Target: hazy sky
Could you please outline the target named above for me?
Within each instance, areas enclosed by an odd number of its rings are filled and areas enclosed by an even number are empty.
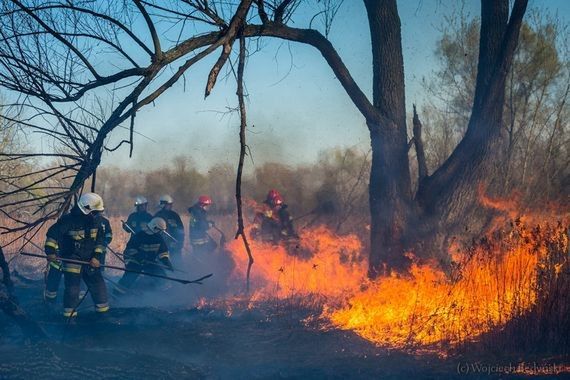
[[[355,146],[364,151],[369,149],[368,132],[363,118],[352,103],[324,60],[314,48],[273,39],[264,39],[262,49],[251,57],[247,63],[245,79],[248,93],[248,138],[255,164],[273,160],[293,165],[314,160],[319,151],[337,146]],[[239,119],[237,114],[229,115],[226,110],[237,105],[234,80],[221,78],[210,97],[204,100],[203,93],[208,72],[218,57],[217,53],[193,68],[187,77],[185,90],[181,82],[159,98],[153,106],[148,106],[136,115],[136,131],[147,137],[135,136],[135,156],[129,160],[127,147],[105,156],[103,164],[112,164],[135,169],[154,168],[168,164],[172,157],[181,154],[191,156],[196,165],[202,170],[215,163],[236,163],[239,148],[238,133]],[[433,54],[445,17],[461,6],[461,2],[447,0],[406,0],[398,2],[402,26],[406,87],[406,99],[409,111],[413,102],[421,106],[423,101],[422,78],[431,74],[436,68],[437,63]],[[346,0],[338,14],[329,37],[360,86],[371,97],[372,80],[370,40],[364,5],[360,0]],[[547,8],[567,22],[570,16],[570,0],[531,0],[529,7]],[[480,2],[476,0],[465,0],[464,11],[473,16],[479,16]]]

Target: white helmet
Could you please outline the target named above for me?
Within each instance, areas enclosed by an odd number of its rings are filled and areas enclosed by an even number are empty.
[[[144,205],[148,203],[148,200],[143,196],[137,196],[134,204],[135,206]]]
[[[86,215],[90,214],[93,211],[104,211],[104,205],[103,200],[98,194],[94,193],[84,193],[78,200],[77,204],[82,213]]]
[[[155,234],[164,231],[166,231],[167,227],[165,220],[159,217],[154,217],[147,225],[147,231],[144,231],[150,234]]]
[[[173,202],[173,198],[169,195],[166,194],[161,196],[159,201],[159,205],[170,204],[174,203]]]

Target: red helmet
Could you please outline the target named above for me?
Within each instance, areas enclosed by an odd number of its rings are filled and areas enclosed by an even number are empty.
[[[201,195],[198,199],[198,202],[200,206],[212,205],[212,200],[209,196],[205,195]]]
[[[283,203],[283,199],[280,193],[276,190],[273,189],[268,192],[266,201],[271,204],[275,205],[279,205]]]

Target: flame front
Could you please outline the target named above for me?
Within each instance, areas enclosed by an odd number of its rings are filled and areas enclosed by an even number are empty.
[[[362,248],[361,243],[355,235],[343,236],[337,236],[325,227],[320,226],[313,229],[307,229],[301,232],[299,246],[287,248],[283,246],[255,241],[250,241],[251,248],[254,253],[255,260],[251,280],[255,290],[254,298],[286,298],[295,295],[307,295],[311,294],[323,296],[333,299],[357,292],[361,284],[366,281],[367,263],[361,256]],[[241,279],[245,278],[248,262],[248,258],[241,240],[233,240],[228,247],[236,264],[234,275]],[[311,254],[311,258],[301,258],[303,251]],[[298,251],[300,255],[289,254],[291,250]]]
[[[252,272],[253,300],[276,298],[284,299],[296,295],[314,295],[323,300],[321,315],[334,327],[353,331],[375,344],[393,347],[427,346],[458,343],[475,338],[529,311],[536,303],[540,286],[536,279],[545,273],[554,278],[567,268],[568,235],[562,224],[531,229],[519,221],[507,231],[497,231],[490,237],[483,239],[466,253],[454,247],[451,253],[453,270],[446,273],[435,265],[415,260],[408,274],[382,277],[372,281],[367,279],[367,262],[363,256],[361,242],[354,236],[337,236],[324,226],[306,230],[301,234],[301,249],[313,253],[312,257],[303,259],[289,254],[284,247],[252,242],[255,262]],[[229,247],[236,263],[235,275],[244,278],[247,266],[247,256],[241,242],[235,241]]]

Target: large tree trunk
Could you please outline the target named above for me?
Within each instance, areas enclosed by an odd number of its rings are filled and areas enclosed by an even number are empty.
[[[523,16],[526,10],[527,0],[517,0],[514,5],[510,22],[508,0],[482,0],[481,31],[478,71],[473,109],[466,134],[448,160],[431,176],[420,182],[417,199],[426,216],[436,222],[438,227],[452,233],[469,228],[477,230],[483,226],[487,213],[482,210],[479,200],[479,189],[484,189],[495,170],[498,146],[501,142],[502,120],[505,95],[505,82],[513,57]]]
[[[404,269],[406,263],[403,254],[406,248],[405,243],[405,233],[408,228],[410,216],[410,185],[409,168],[407,158],[407,145],[402,142],[402,137],[398,130],[389,130],[385,131],[375,126],[370,126],[371,132],[372,160],[369,190],[369,196],[371,219],[371,236],[370,267],[369,273],[371,277],[388,272],[392,269],[400,270]]]
[[[375,276],[392,268],[401,269],[404,264],[404,232],[407,228],[411,201],[411,182],[408,162],[403,59],[402,55],[400,21],[395,0],[365,0],[369,21],[373,51],[373,105],[389,122],[384,125],[368,122],[371,137],[372,157],[372,165],[369,188],[369,197],[371,217],[371,234],[370,275]]]
[[[415,238],[424,239],[427,235],[416,232],[418,226],[429,226],[431,236],[441,236],[440,232],[452,233],[464,228],[466,219],[472,227],[479,228],[483,224],[473,225],[484,220],[485,212],[481,212],[478,196],[478,188],[484,184],[492,172],[494,152],[500,140],[503,107],[505,95],[505,80],[511,64],[522,20],[528,0],[516,0],[509,22],[509,0],[482,0],[481,32],[477,82],[472,113],[466,135],[448,160],[431,176],[425,176],[421,181],[416,199],[417,203],[413,203],[409,168],[400,23],[395,0],[364,0],[369,18],[373,57],[373,106],[384,118],[381,123],[368,120],[373,154],[369,193],[370,197],[371,231],[370,274],[374,276],[391,269],[402,269],[405,265],[404,253]]]

